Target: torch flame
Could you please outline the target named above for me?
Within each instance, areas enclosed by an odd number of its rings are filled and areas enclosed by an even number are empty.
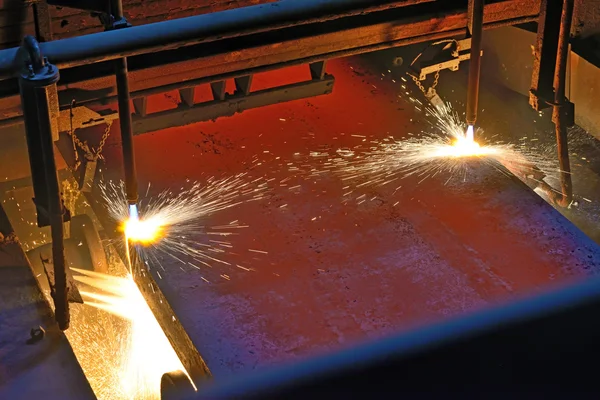
[[[164,223],[158,218],[140,219],[131,217],[122,224],[122,229],[127,239],[132,242],[145,245],[157,242],[164,236]]]

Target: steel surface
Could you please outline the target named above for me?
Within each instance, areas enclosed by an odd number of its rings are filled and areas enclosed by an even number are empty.
[[[594,243],[522,183],[486,166],[471,171],[466,183],[460,175],[447,185],[445,175],[418,183],[423,178],[407,178],[388,188],[364,189],[365,201],[341,202],[349,184],[326,174],[291,191],[289,163],[313,151],[335,151],[339,148],[371,147],[371,141],[392,135],[398,139],[427,127],[422,114],[408,108],[401,86],[362,69],[358,63],[333,62],[327,71],[336,76],[336,90],[328,96],[262,108],[213,123],[204,123],[135,137],[141,186],[151,181],[151,192],[184,186],[187,179],[201,181],[212,175],[233,174],[249,170],[274,180],[274,191],[266,201],[251,203],[204,218],[203,224],[222,224],[236,219],[250,227],[231,238],[234,254],[227,261],[254,269],[250,272],[216,265],[198,271],[164,259],[160,275],[154,278],[186,332],[217,380],[261,367],[299,360],[309,355],[328,353],[361,339],[376,338],[508,300],[514,295],[540,292],[547,286],[583,278],[600,270],[600,252]],[[118,144],[107,145],[105,157],[116,175],[107,170],[105,178],[118,178]],[[265,77],[254,76],[254,85],[266,85]],[[308,158],[303,164],[316,166],[318,161]],[[247,249],[266,251],[264,256]]]

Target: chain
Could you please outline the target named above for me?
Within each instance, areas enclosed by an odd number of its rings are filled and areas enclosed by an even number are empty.
[[[426,96],[428,91],[427,91],[417,76],[411,75],[411,77],[415,83],[418,88],[423,92]],[[440,73],[441,72],[437,71],[434,77],[434,81],[430,89],[431,91],[435,91],[435,89],[437,86],[439,82]]]
[[[106,127],[98,146],[95,151],[84,141],[77,137],[74,131],[73,126],[73,116],[72,108],[73,110],[74,99],[71,104],[70,115],[70,122],[71,124],[70,131],[68,132],[72,139],[74,145],[75,155],[75,170],[79,167],[80,163],[78,154],[76,150],[75,146],[79,147],[87,156],[93,160],[103,159],[102,152],[108,138],[110,134],[110,130],[112,125],[112,121],[106,120]]]
[[[98,159],[104,159],[102,155],[102,152],[106,142],[110,134],[110,130],[112,125],[112,121],[106,121],[106,127],[103,135],[96,150],[95,154],[95,158]]]

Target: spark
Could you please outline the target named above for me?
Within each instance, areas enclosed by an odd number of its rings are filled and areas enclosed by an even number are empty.
[[[186,371],[131,276],[119,277],[78,269],[72,269],[82,275],[76,275],[75,279],[90,289],[80,291],[87,307],[88,305],[120,318],[128,324],[128,332],[121,344],[121,355],[118,366],[118,381],[123,397],[131,399],[141,398],[148,399],[160,399],[160,384],[161,378],[164,373],[176,371]]]
[[[220,179],[210,177],[205,184],[194,182],[189,189],[181,188],[176,192],[169,190],[162,191],[158,196],[149,198],[146,202],[139,201],[139,219],[130,218],[125,195],[125,186],[123,182],[116,184],[111,181],[100,185],[102,196],[107,206],[110,215],[119,225],[126,238],[126,242],[134,246],[144,263],[149,267],[156,265],[164,270],[163,263],[159,255],[164,255],[178,263],[197,269],[201,266],[212,268],[214,264],[236,268],[233,264],[225,260],[225,256],[233,246],[230,242],[221,239],[236,235],[239,230],[248,227],[236,220],[226,224],[209,225],[211,218],[214,214],[246,203],[264,198],[268,183],[260,178],[251,178],[245,174],[239,174],[234,176]]]
[[[490,165],[504,173],[510,173],[539,183],[548,175],[556,176],[558,172],[553,158],[538,154],[532,146],[508,144],[487,139],[483,130],[465,126],[462,119],[452,108],[451,104],[447,103],[441,107],[428,107],[425,114],[431,126],[429,130],[416,135],[410,133],[402,139],[392,137],[371,141],[368,147],[358,146],[348,149],[339,149],[319,163],[313,165],[308,173],[309,177],[316,177],[328,172],[332,172],[343,180],[345,185],[345,196],[351,196],[358,189],[369,187],[382,187],[409,177],[417,178],[418,183],[442,174],[448,176],[445,185],[457,178],[465,181],[475,161]],[[358,197],[356,201],[367,201]],[[473,140],[476,133],[478,141]]]

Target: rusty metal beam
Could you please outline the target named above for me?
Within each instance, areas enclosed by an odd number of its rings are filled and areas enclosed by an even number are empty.
[[[175,49],[190,46],[195,44],[219,41],[230,38],[238,38],[249,35],[292,27],[307,26],[329,22],[335,23],[342,18],[363,17],[367,14],[379,13],[420,3],[428,3],[434,0],[304,0],[300,2],[295,0],[281,0],[276,3],[237,8],[219,12],[166,21],[129,28],[126,32],[114,30],[49,42],[42,46],[42,51],[58,68],[66,68],[146,54],[154,53],[168,49]],[[0,76],[11,76],[15,74],[14,62],[17,48],[0,51]]]
[[[431,40],[464,35],[467,19],[467,9],[452,4],[440,6],[445,9],[435,11],[426,5],[405,7],[400,10],[389,10],[375,18],[353,17],[348,20],[323,23],[317,26],[302,26],[281,31],[270,32],[231,40],[226,40],[194,46],[185,49],[166,51],[154,55],[129,58],[130,81],[132,92],[137,93],[161,86],[172,85],[176,90],[178,82],[191,81],[208,82],[295,65],[306,64],[333,58],[343,57]],[[116,93],[111,75],[113,71],[109,64],[102,64],[61,70],[62,96],[68,104],[73,98],[79,103],[94,101],[104,98],[109,103]],[[509,0],[485,5],[484,12],[484,29],[536,21],[539,9],[539,0]],[[19,102],[13,83],[6,81],[0,87],[0,110],[4,111],[1,120],[19,113]]]
[[[247,94],[241,91],[233,95],[226,95],[223,100],[216,100],[189,106],[182,102],[177,109],[169,110],[148,114],[144,117],[133,115],[133,133],[137,135],[157,131],[175,126],[182,126],[194,123],[213,120],[220,117],[229,116],[254,108],[332,93],[334,82],[334,77],[326,74],[323,79],[319,79],[262,90]]]

